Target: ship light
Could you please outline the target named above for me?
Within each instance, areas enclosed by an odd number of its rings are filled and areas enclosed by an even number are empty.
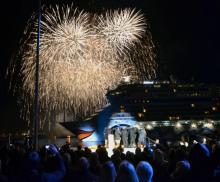
[[[179,122],[177,123],[176,124],[176,128],[180,129],[182,126]]]
[[[198,126],[194,123],[192,123],[191,126],[192,129],[196,129],[197,127]]]
[[[153,127],[149,124],[145,127],[149,130],[153,129]]]
[[[215,111],[218,109],[216,107],[212,107],[212,110]]]

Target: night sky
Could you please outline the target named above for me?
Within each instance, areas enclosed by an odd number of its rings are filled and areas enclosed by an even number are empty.
[[[171,74],[179,81],[188,81],[192,80],[199,82],[217,83],[220,84],[220,34],[220,9],[216,0],[78,0],[74,1],[60,0],[42,0],[42,4],[69,3],[71,2],[81,9],[85,9],[89,11],[100,11],[104,9],[113,8],[135,7],[142,10],[145,14],[150,24],[151,31],[156,48],[155,51],[157,55],[156,59],[158,63],[158,80],[168,79]],[[8,80],[5,78],[6,70],[12,55],[19,47],[19,41],[22,36],[26,23],[32,14],[37,8],[37,0],[5,0],[5,3],[1,2],[1,20],[0,65],[0,131],[14,131],[25,126],[24,122],[20,119],[15,97],[13,97],[8,88]]]

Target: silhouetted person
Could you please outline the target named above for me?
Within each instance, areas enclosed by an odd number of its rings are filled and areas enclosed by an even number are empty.
[[[115,167],[113,162],[109,161],[105,163],[102,168],[101,177],[101,182],[114,182],[116,178],[117,175]]]
[[[177,162],[176,167],[172,174],[171,175],[171,180],[177,182],[182,182],[189,181],[189,176],[191,168],[189,162],[186,160],[181,161]]]
[[[168,163],[164,158],[164,152],[159,149],[156,149],[153,154],[153,160],[154,176],[154,180],[152,180],[156,182],[165,181],[163,182],[169,181],[168,164]]]
[[[78,165],[78,169],[76,173],[72,176],[72,180],[70,181],[85,182],[95,182],[99,181],[99,179],[96,175],[92,174],[89,170],[90,166],[90,164],[87,158],[83,157],[82,156],[79,160]]]
[[[126,161],[122,161],[119,167],[118,177],[117,175],[116,179],[116,182],[137,182],[139,181],[138,178],[137,174],[134,167],[130,162]]]
[[[147,162],[146,161],[142,161],[140,162],[139,162],[136,168],[137,173],[139,180],[139,182],[150,182],[152,181],[153,173],[153,169],[151,165]]]
[[[191,167],[191,181],[195,181],[206,182],[211,181],[212,171],[211,173],[210,158],[210,152],[206,146],[206,145],[198,143],[192,147],[189,154],[189,160]]]

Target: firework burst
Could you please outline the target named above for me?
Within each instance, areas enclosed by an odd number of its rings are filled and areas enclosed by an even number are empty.
[[[98,27],[99,32],[103,37],[106,42],[107,45],[113,47],[115,52],[116,51],[120,53],[124,53],[125,49],[131,49],[134,44],[134,43],[139,42],[141,37],[143,36],[145,32],[146,24],[144,16],[140,12],[136,12],[135,9],[131,10],[132,9],[127,9],[125,10],[118,10],[107,12],[105,15],[101,16],[100,15]]]
[[[139,12],[130,9],[110,11],[100,15],[94,15],[75,9],[71,6],[60,7],[56,5],[55,9],[51,7],[44,10],[42,21],[40,51],[40,70],[39,91],[41,111],[41,117],[44,118],[45,113],[60,112],[65,108],[75,116],[85,117],[106,104],[105,95],[108,89],[115,88],[121,81],[124,76],[132,75],[134,79],[147,78],[155,76],[155,68],[154,55],[152,50],[153,44],[143,15]],[[29,105],[34,95],[35,50],[37,33],[35,25],[27,34],[21,50],[22,57],[21,62],[20,76],[22,81],[22,88],[23,98]],[[139,74],[139,70],[142,70],[142,75]],[[143,41],[144,36],[148,38]]]

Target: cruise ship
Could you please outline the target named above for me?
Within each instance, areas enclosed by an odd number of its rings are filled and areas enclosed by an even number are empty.
[[[61,123],[63,126],[79,136],[84,132],[83,138],[77,137],[85,143],[95,143],[99,144],[104,142],[104,132],[105,128],[112,128],[116,126],[135,126],[141,128],[145,128],[149,136],[154,139],[159,139],[163,138],[167,140],[171,140],[176,139],[176,135],[182,136],[188,134],[187,136],[189,140],[189,134],[200,135],[211,135],[217,137],[216,132],[219,132],[220,120],[220,86],[212,84],[196,83],[172,83],[168,81],[146,81],[139,83],[123,83],[113,90],[109,90],[106,96],[109,101],[109,104],[99,112],[85,121],[81,122],[69,122]]]
[[[139,121],[145,122],[149,121],[182,120],[202,120],[206,118],[216,120],[220,119],[220,87],[213,85],[190,83],[172,83],[164,81],[165,82],[151,82],[147,81],[142,83],[127,84],[123,84],[114,90],[109,91],[107,95],[108,100],[110,101],[113,112],[121,112],[126,111],[133,115]]]

